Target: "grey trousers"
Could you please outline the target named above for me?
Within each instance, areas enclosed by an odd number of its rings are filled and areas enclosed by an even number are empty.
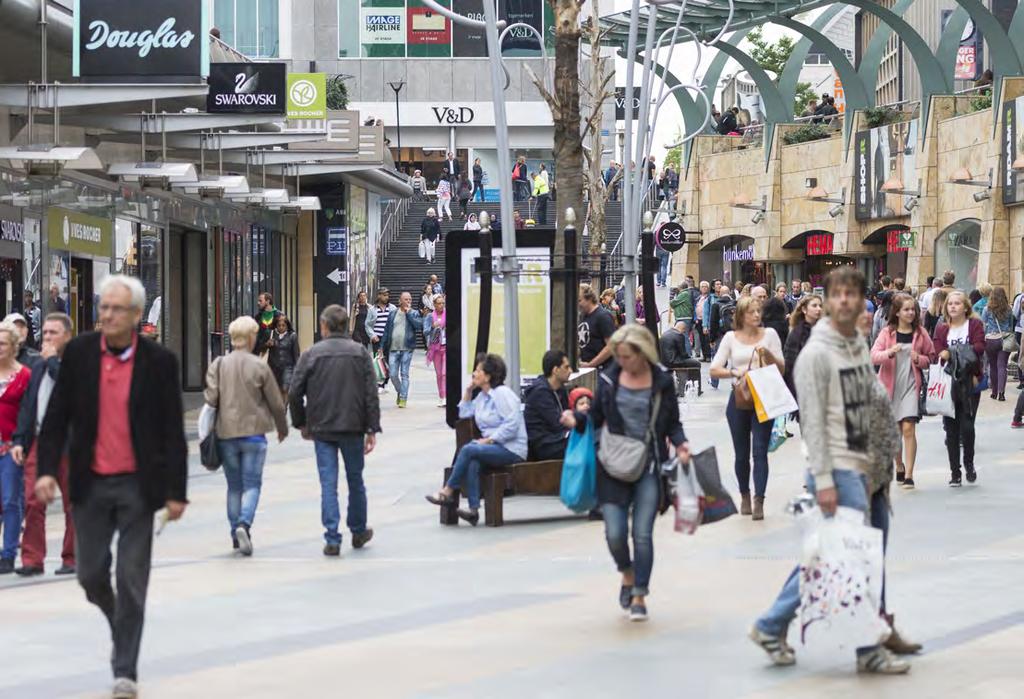
[[[143,499],[136,475],[131,474],[95,478],[86,500],[73,509],[76,537],[77,578],[89,601],[102,611],[110,626],[113,640],[112,669],[115,678],[137,679],[137,665],[143,628],[145,603],[150,569],[153,532],[153,514]],[[111,584],[110,570],[112,561],[111,546],[117,532],[116,593]]]

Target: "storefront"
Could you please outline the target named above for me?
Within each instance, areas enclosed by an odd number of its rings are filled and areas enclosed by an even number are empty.
[[[805,256],[801,279],[810,282],[813,288],[822,287],[826,276],[834,268],[847,265],[855,265],[865,270],[862,264],[858,264],[854,258],[834,254],[834,234],[828,231],[818,230],[812,230],[796,236],[786,243],[783,247],[791,249],[803,249]]]
[[[866,245],[885,245],[885,254],[880,256],[877,261],[877,275],[889,275],[894,279],[906,276],[908,255],[910,249],[914,247],[916,240],[916,233],[904,225],[895,224],[881,227],[875,230],[862,241]]]
[[[699,279],[709,281],[720,278],[724,283],[732,285],[738,281],[745,283],[759,283],[765,281],[767,272],[765,264],[755,261],[754,239],[743,236],[727,236],[710,242],[699,252]]]
[[[113,244],[113,220],[60,207],[49,207],[46,211],[46,226],[49,251],[48,265],[50,294],[48,310],[64,311],[70,315],[74,334],[93,330],[97,319],[99,283],[110,273]]]
[[[24,306],[23,292],[26,288],[24,282],[24,256],[25,226],[20,209],[0,205],[0,308],[5,316],[15,310],[21,310]]]
[[[978,284],[978,263],[981,233],[981,222],[976,219],[963,219],[947,227],[937,238],[935,244],[935,269],[937,275],[951,269],[956,275],[956,287],[963,289],[975,289]]]

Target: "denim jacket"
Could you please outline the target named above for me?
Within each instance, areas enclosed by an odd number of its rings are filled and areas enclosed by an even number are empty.
[[[984,331],[987,337],[991,335],[1000,335],[1007,332],[1012,332],[1013,328],[1013,318],[1012,313],[1008,314],[1004,321],[1000,321],[994,313],[987,307],[982,311],[981,316],[984,326]]]
[[[411,309],[406,313],[405,336],[406,341],[405,345],[410,351],[415,349],[416,345],[416,332],[423,332],[424,322],[424,317],[418,311]],[[395,308],[389,315],[381,345],[384,352],[390,352],[395,318],[400,309]]]

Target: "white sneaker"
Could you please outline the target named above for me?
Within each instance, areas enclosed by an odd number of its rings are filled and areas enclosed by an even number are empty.
[[[796,660],[793,652],[786,643],[784,638],[767,634],[763,632],[755,625],[751,629],[748,635],[751,640],[766,652],[774,665],[779,666],[790,666],[795,664]]]
[[[111,699],[134,699],[138,696],[137,685],[135,681],[127,678],[117,678],[114,683],[111,695]]]
[[[448,405],[445,399],[440,399],[437,404],[437,407],[444,408]]]
[[[857,669],[859,673],[893,675],[906,674],[912,668],[909,662],[897,656],[881,645],[874,650],[866,654],[858,655],[857,662]]]
[[[253,548],[248,529],[242,525],[238,525],[235,530],[235,536],[238,543],[241,554],[245,556],[251,556],[253,552]]]

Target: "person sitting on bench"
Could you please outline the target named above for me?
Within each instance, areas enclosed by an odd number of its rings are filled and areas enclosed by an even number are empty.
[[[670,369],[681,369],[700,368],[700,361],[692,358],[692,350],[687,332],[687,321],[680,320],[675,326],[667,330],[660,339],[661,358],[664,366]],[[676,376],[677,395],[682,397],[687,379]]]
[[[524,461],[527,457],[527,433],[518,396],[504,384],[507,374],[506,365],[500,356],[493,354],[482,354],[477,357],[471,382],[458,406],[460,419],[473,418],[483,437],[461,447],[457,455],[447,484],[436,495],[427,495],[426,499],[433,504],[446,507],[454,503],[453,494],[456,489],[465,490],[469,503],[469,510],[457,509],[457,515],[475,527],[479,521],[480,487],[480,468],[485,467],[501,467]]]
[[[543,374],[536,379],[525,392],[524,401],[524,416],[528,440],[529,461],[560,460],[564,458],[568,432],[560,423],[561,416],[568,406],[568,395],[565,387],[573,370],[564,351],[553,349],[544,353],[542,360]]]

